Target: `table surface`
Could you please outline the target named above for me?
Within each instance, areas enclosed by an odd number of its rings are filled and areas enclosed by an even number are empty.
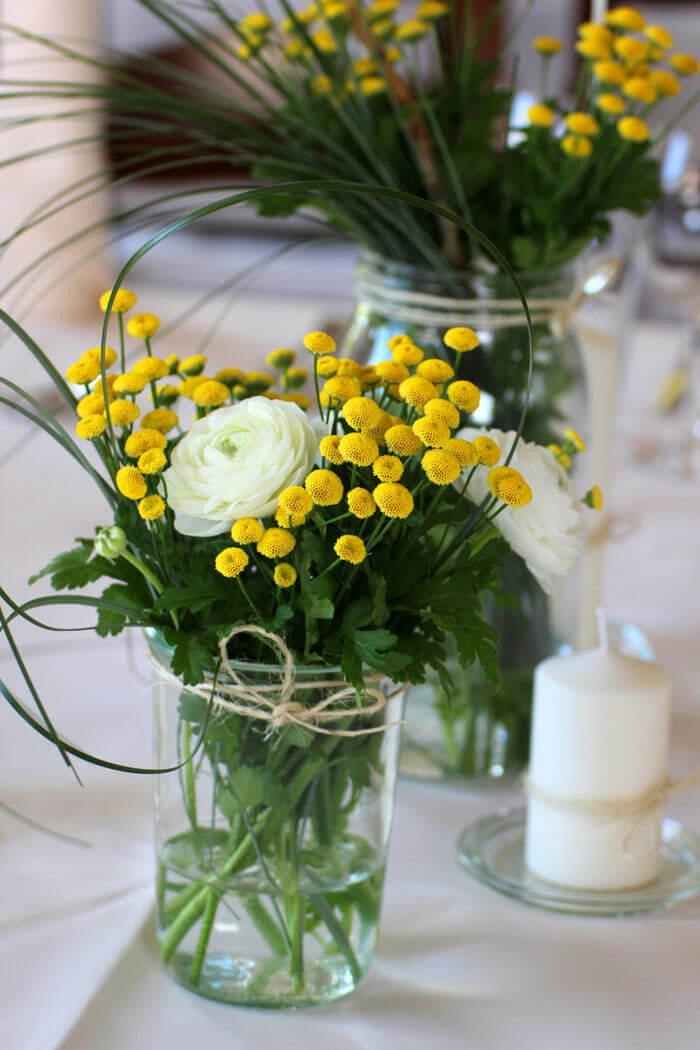
[[[483,790],[400,782],[387,881],[380,947],[371,972],[354,996],[331,1007],[290,1014],[234,1009],[200,999],[172,983],[159,964],[153,928],[150,780],[81,765],[82,789],[54,751],[4,705],[0,710],[0,801],[28,817],[88,843],[82,846],[52,839],[0,810],[0,857],[4,879],[0,908],[0,1045],[11,1050],[118,1050],[128,1047],[224,1050],[282,1045],[287,1050],[331,1046],[336,1050],[416,1050],[423,1047],[536,1050],[560,1045],[569,1050],[690,1050],[699,1046],[700,1006],[696,963],[700,949],[700,898],[647,918],[596,919],[545,913],[506,899],[471,880],[455,863],[455,840],[466,823],[518,798],[513,788],[497,785]],[[658,375],[672,362],[677,328],[648,324],[638,330],[625,382],[625,425],[615,451],[616,471],[608,506],[632,525],[606,546],[606,605],[611,618],[633,621],[645,631],[675,679],[672,773],[679,776],[700,764],[699,660],[700,582],[697,529],[700,483],[656,466],[633,463],[628,452],[630,433],[645,428]],[[91,633],[46,633],[22,624],[16,634],[39,689],[64,736],[115,760],[147,765],[150,760],[149,688],[137,640],[98,639]],[[18,599],[30,593],[25,578],[105,516],[99,495],[60,449],[4,410],[0,416],[0,582]],[[76,356],[73,347],[94,344],[87,332],[45,329],[63,365]],[[4,371],[41,389],[39,373],[30,371],[16,345],[3,346]],[[700,833],[699,796],[691,794],[673,800],[671,814]],[[90,616],[77,608],[45,611],[55,625],[89,624]],[[303,331],[320,323],[311,308],[294,307],[290,328]],[[0,676],[20,686],[6,643],[0,644]],[[235,364],[264,347],[231,337]]]

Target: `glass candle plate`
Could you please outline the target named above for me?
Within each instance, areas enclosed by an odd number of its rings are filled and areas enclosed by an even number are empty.
[[[458,840],[457,848],[459,863],[477,880],[505,895],[535,907],[584,915],[610,916],[653,911],[667,908],[700,892],[700,839],[672,819],[664,819],[662,829],[660,876],[651,884],[624,891],[590,891],[568,888],[550,883],[530,873],[524,864],[526,807],[518,807],[499,811],[476,821],[465,829]]]

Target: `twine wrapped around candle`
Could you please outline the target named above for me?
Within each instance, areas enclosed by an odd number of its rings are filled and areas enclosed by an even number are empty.
[[[357,690],[343,679],[296,680],[294,672],[294,657],[282,637],[252,623],[234,628],[219,644],[222,669],[229,679],[222,682],[219,675],[207,675],[203,682],[185,687],[188,692],[212,702],[218,709],[267,722],[270,730],[293,724],[319,734],[343,737],[363,736],[385,731],[402,722],[394,722],[351,730],[325,727],[321,724],[355,717],[366,717],[381,712],[389,701],[401,692],[401,685],[388,695],[376,686],[387,676],[377,673],[365,677],[363,694],[371,698],[371,703],[357,707]],[[266,640],[276,650],[280,660],[280,679],[279,683],[248,685],[242,680],[228,659],[227,645],[232,639],[241,634],[256,635]],[[336,690],[318,702],[307,707],[293,698],[299,691],[311,691],[317,689]],[[148,654],[159,674],[181,684],[182,680]]]
[[[602,799],[559,795],[548,791],[535,783],[527,773],[523,778],[523,786],[528,797],[564,812],[589,816],[602,824],[619,820],[626,821],[627,826],[622,843],[624,853],[641,859],[651,855],[659,846],[659,827],[654,827],[651,845],[644,853],[631,852],[630,846],[635,833],[645,820],[653,815],[654,811],[673,796],[700,784],[700,768],[683,777],[675,780],[668,779],[648,789],[644,794],[633,798],[616,798]]]

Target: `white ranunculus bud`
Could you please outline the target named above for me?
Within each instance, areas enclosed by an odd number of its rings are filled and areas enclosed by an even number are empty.
[[[252,397],[234,405],[221,408],[196,421],[172,452],[171,465],[163,474],[167,490],[167,503],[175,513],[175,529],[185,535],[208,537],[224,533],[239,518],[269,516],[277,509],[277,496],[286,486],[301,485],[313,466],[317,455],[318,443],[313,427],[300,408],[291,402],[275,401],[262,397]]]
[[[548,449],[535,443],[520,440],[509,464],[520,472],[532,490],[532,501],[522,507],[507,507],[500,512],[493,522],[515,553],[520,555],[545,592],[551,593],[555,577],[566,575],[574,566],[581,552],[584,527],[584,512],[567,473]],[[516,436],[515,431],[483,430],[466,427],[456,435],[472,442],[477,436],[487,436],[496,442],[502,450],[501,465],[505,462]],[[480,466],[474,473],[467,490],[468,497],[478,505],[490,494],[487,481],[488,469]]]
[[[94,548],[96,554],[110,560],[114,560],[122,554],[126,548],[127,544],[127,538],[123,529],[119,526],[113,525],[99,531],[95,539]]]

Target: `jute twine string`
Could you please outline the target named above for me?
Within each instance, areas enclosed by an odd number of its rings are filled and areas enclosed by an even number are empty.
[[[269,731],[293,724],[319,734],[342,737],[357,737],[385,731],[402,723],[394,722],[351,730],[325,727],[328,723],[354,717],[367,717],[381,712],[389,701],[401,692],[403,686],[399,686],[388,695],[377,686],[386,677],[378,673],[365,676],[363,696],[371,698],[371,702],[360,707],[356,705],[357,691],[343,679],[321,678],[317,680],[295,679],[294,658],[283,638],[254,624],[235,627],[219,644],[221,670],[217,676],[207,674],[203,682],[185,687],[188,692],[212,702],[216,708],[268,723]],[[251,685],[243,681],[228,659],[227,645],[235,637],[244,634],[262,637],[276,650],[280,660],[280,682]],[[307,706],[294,699],[295,693],[319,690],[335,690],[315,704]],[[181,680],[167,668],[150,657],[152,663],[160,675],[182,686]],[[222,670],[229,680],[221,681]]]
[[[622,844],[624,853],[643,859],[653,854],[659,846],[660,830],[657,822],[652,823],[650,847],[643,852],[633,851],[631,845],[636,833],[645,821],[654,816],[656,810],[675,795],[700,785],[700,768],[685,776],[674,780],[668,779],[633,798],[616,798],[604,799],[562,796],[548,791],[535,783],[528,773],[523,778],[524,789],[529,798],[542,802],[560,811],[589,817],[601,824],[624,821],[625,828]]]
[[[444,326],[447,312],[451,325],[479,326],[522,327],[526,322],[520,299],[489,300],[479,299],[455,299],[403,289],[386,288],[360,283],[358,290],[364,304],[381,314],[390,310],[393,320],[418,325]],[[570,319],[581,304],[583,296],[579,293],[570,299],[556,298],[532,298],[527,301],[533,323],[547,323],[555,321],[563,332],[569,327]]]

